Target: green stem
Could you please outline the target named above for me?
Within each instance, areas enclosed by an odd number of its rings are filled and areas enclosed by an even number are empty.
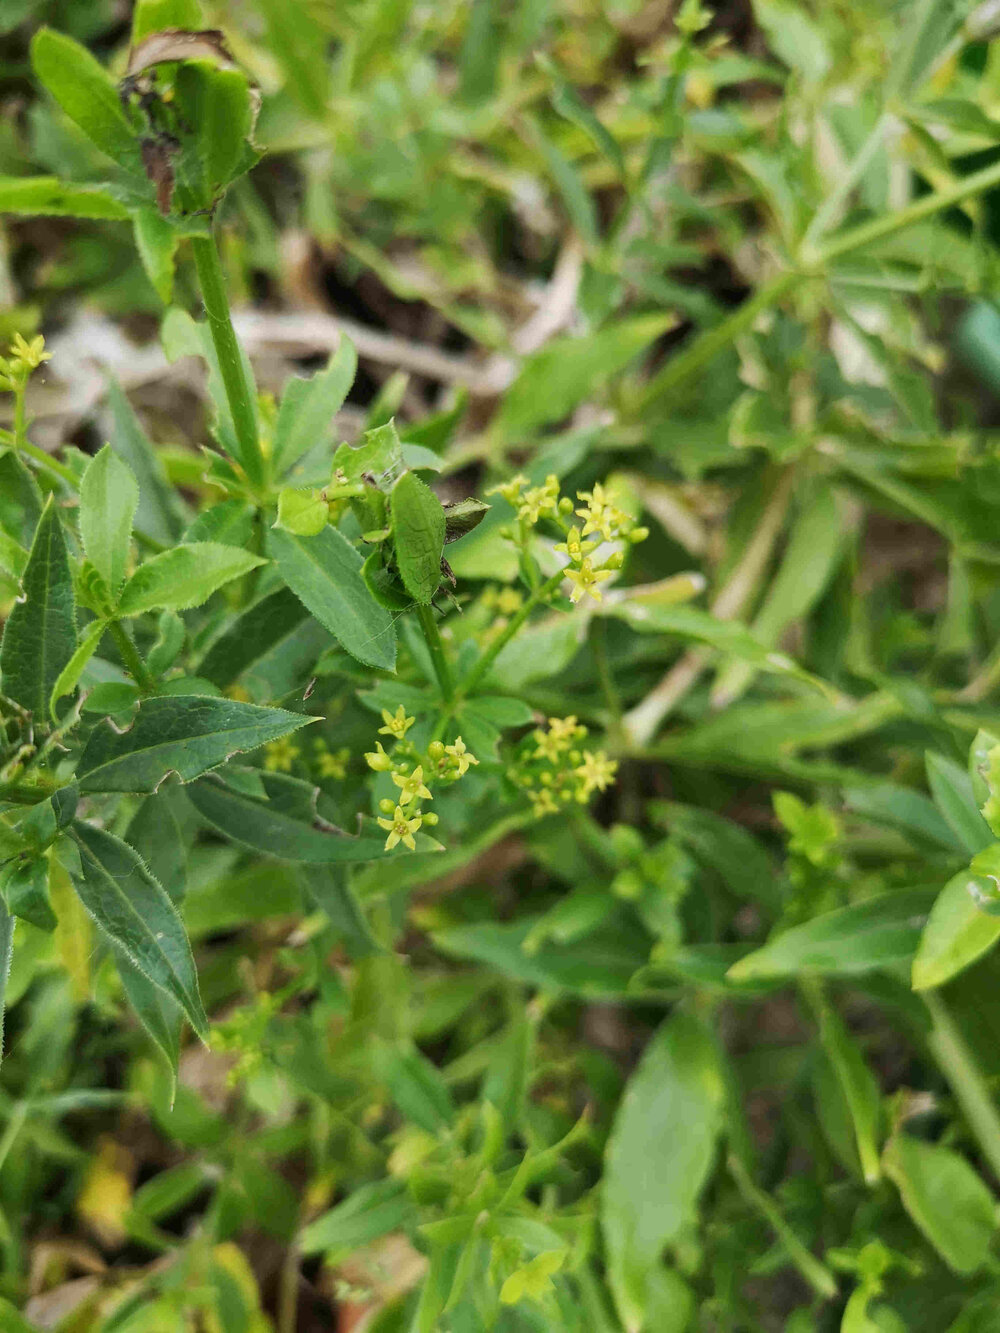
[[[736,1154],[730,1153],[727,1159],[728,1169],[745,1200],[760,1213],[781,1241],[789,1259],[821,1298],[828,1299],[837,1293],[837,1282],[832,1272],[810,1252],[787,1223],[770,1197],[756,1186],[745,1167]]]
[[[130,635],[123,625],[117,621],[110,621],[108,627],[121,656],[123,663],[143,693],[151,693],[155,688],[155,681],[142,659]]]
[[[790,290],[818,275],[835,260],[924,220],[969,198],[1000,184],[1000,165],[1000,161],[968,176],[946,188],[932,193],[896,211],[849,229],[817,249],[808,244],[803,245],[797,257],[797,267],[786,270],[759,288],[755,294],[722,322],[698,335],[652,377],[636,405],[640,412],[694,376],[720,351],[750,327],[759,315],[773,306]]]
[[[501,651],[517,634],[536,606],[557,590],[565,577],[564,572],[561,570],[535,589],[511,619],[503,631],[486,650],[469,673],[461,683],[458,694],[464,697],[472,692],[492,665]]]
[[[248,381],[240,348],[231,320],[224,277],[214,236],[191,237],[202,296],[241,455],[240,460],[252,485],[261,487],[265,480],[265,464],[258,436],[256,415],[251,387]]]
[[[26,439],[22,439],[19,447],[21,452],[35,460],[38,465],[63,481],[75,490],[78,486],[78,479],[70,469],[53,458],[43,450]]]
[[[961,1107],[967,1122],[995,1176],[1000,1177],[1000,1116],[975,1061],[950,1011],[937,993],[929,991],[922,995],[934,1022],[928,1045]]]
[[[443,642],[435,619],[433,610],[430,606],[418,605],[417,610],[418,620],[431,657],[443,698],[447,703],[452,699],[454,692],[454,682]]]

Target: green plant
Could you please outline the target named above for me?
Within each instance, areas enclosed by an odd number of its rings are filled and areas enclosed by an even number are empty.
[[[925,0],[914,9],[756,0],[748,24],[688,0],[671,17],[634,5],[304,4],[140,0],[125,52],[112,7],[38,3],[14,6],[11,77],[26,95],[17,54],[42,16],[102,51],[41,27],[30,56],[47,98],[0,135],[0,212],[56,219],[51,234],[10,226],[12,270],[28,295],[3,316],[9,429],[0,438],[0,862],[0,947],[10,1009],[0,1105],[0,1313],[12,1325],[81,1262],[76,1231],[117,1262],[76,1293],[74,1329],[294,1329],[310,1298],[379,1330],[912,1330],[986,1331],[998,1301],[995,1183],[1000,1176],[995,1028],[1000,869],[996,433],[978,398],[997,391],[995,314],[998,66],[988,6]],[[118,384],[101,391],[111,443],[47,450],[28,437],[50,355],[36,328],[82,306],[156,313],[169,366],[196,357],[206,373],[207,432],[195,408],[147,432]],[[392,328],[342,321],[325,365],[261,393],[227,295],[301,290],[304,267]],[[338,412],[358,441],[334,446]]]

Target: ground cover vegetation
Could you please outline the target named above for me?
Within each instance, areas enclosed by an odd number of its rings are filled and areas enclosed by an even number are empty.
[[[1000,16],[994,3],[765,0],[306,0],[7,0],[0,10],[0,811],[0,1327],[86,1333],[436,1332],[988,1333],[998,1327],[1000,807],[1000,308]]]

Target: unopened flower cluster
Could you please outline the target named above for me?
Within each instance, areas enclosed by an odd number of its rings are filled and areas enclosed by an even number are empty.
[[[564,718],[550,717],[546,727],[538,727],[522,741],[515,761],[510,771],[511,780],[522,789],[531,802],[534,814],[538,817],[557,812],[560,806],[575,801],[584,805],[595,792],[603,792],[614,780],[619,765],[602,750],[590,750],[583,746],[589,731],[574,715]]]
[[[570,600],[577,604],[586,594],[599,602],[602,598],[600,586],[622,567],[624,555],[619,545],[600,560],[594,554],[604,543],[641,542],[648,534],[648,529],[641,527],[616,503],[613,495],[599,482],[589,491],[577,491],[575,503],[570,497],[560,495],[558,478],[551,473],[541,485],[532,486],[526,476],[518,475],[487,494],[499,493],[516,510],[518,530],[509,529],[507,535],[523,547],[527,546],[533,529],[541,521],[550,521],[562,532],[564,539],[554,549],[568,558],[563,575],[571,584]]]
[[[51,354],[45,351],[44,339],[40,334],[28,342],[19,334],[15,334],[6,357],[0,356],[0,390],[16,392],[22,389],[31,373],[43,363],[51,359]]]
[[[325,740],[317,738],[313,743],[311,758],[302,759],[309,768],[311,777],[329,780],[342,780],[346,778],[350,754],[349,748],[343,747],[334,752],[330,750]],[[302,757],[302,748],[287,735],[265,746],[264,768],[268,771],[289,773]]]
[[[433,812],[425,810],[420,802],[433,800],[431,786],[437,782],[450,784],[465,776],[471,766],[478,765],[478,760],[466,747],[460,735],[451,745],[439,740],[431,741],[425,752],[420,752],[406,736],[416,719],[407,715],[404,705],[399,705],[395,713],[382,709],[383,724],[377,734],[388,737],[392,748],[388,753],[382,741],[376,741],[376,750],[365,755],[368,764],[376,773],[390,773],[393,784],[399,789],[394,799],[384,798],[378,803],[382,815],[377,822],[387,833],[385,848],[390,850],[401,843],[412,851],[415,847],[415,835],[422,826],[436,826],[439,817]]]

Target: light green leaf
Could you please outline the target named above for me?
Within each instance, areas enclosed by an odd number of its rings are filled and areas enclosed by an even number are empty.
[[[969,868],[954,876],[941,891],[934,904],[920,940],[912,970],[913,990],[928,990],[941,985],[970,965],[992,947],[1000,936],[1000,917],[987,914],[978,907],[972,892],[975,878],[982,873],[995,877],[1000,869],[1000,860],[997,856],[1000,844],[994,844],[973,860]]]
[[[145,271],[161,300],[168,305],[172,297],[176,251],[180,238],[179,231],[154,207],[150,206],[136,211],[133,217],[133,226],[136,246]]]
[[[996,1227],[996,1201],[980,1177],[963,1157],[942,1145],[930,1143],[905,1133],[898,1133],[890,1141],[883,1156],[884,1171],[898,1187],[904,1205],[911,1218],[953,1271],[964,1276],[973,1273],[986,1262]]]
[[[198,30],[204,23],[198,0],[137,0],[132,19],[132,45],[136,44],[149,34],[171,28]]]
[[[8,914],[6,907],[0,901],[0,1062],[2,1062],[3,1052],[4,1019],[6,991],[12,958],[12,952],[14,928],[14,918]]]
[[[85,48],[68,36],[43,27],[35,35],[31,44],[31,59],[35,73],[62,108],[98,149],[134,175],[143,175],[137,135],[127,120],[113,79]]]
[[[56,177],[34,176],[30,177],[0,177],[0,213],[27,216],[66,216],[91,219],[128,220],[129,214],[124,206],[101,188],[71,184]]]
[[[674,316],[657,314],[637,316],[609,326],[596,333],[576,338],[568,337],[555,340],[526,360],[518,377],[503,400],[498,423],[505,438],[529,433],[546,424],[560,420],[621,370],[673,324]]]
[[[38,525],[22,581],[22,594],[8,616],[0,649],[0,668],[3,692],[32,713],[39,722],[47,718],[49,702],[54,685],[73,655],[76,645],[75,603],[73,585],[65,539],[56,506],[50,499]]]
[[[850,1114],[859,1158],[866,1183],[872,1185],[880,1179],[879,1145],[878,1140],[880,1113],[879,1086],[856,1042],[833,1006],[824,1000],[820,1004],[820,1041],[835,1073]]]
[[[178,106],[193,128],[194,138],[193,151],[198,164],[198,178],[204,206],[211,205],[231,181],[241,174],[254,159],[247,154],[255,117],[253,102],[246,73],[237,68],[220,68],[200,59],[183,64],[178,72],[175,84],[175,95]]]
[[[147,794],[154,791],[168,774],[174,772],[186,784],[224,762],[234,754],[249,751],[296,730],[316,719],[279,709],[208,696],[176,695],[142,701],[130,727],[121,733],[105,722],[97,727],[87,741],[78,765],[81,792],[121,791]]]
[[[395,664],[395,632],[391,615],[373,599],[361,575],[362,557],[338,530],[328,526],[316,537],[301,537],[272,528],[269,534],[269,549],[285,582],[316,620],[334,636],[345,650],[360,661],[372,666],[392,671]]]
[[[308,1225],[300,1235],[299,1249],[306,1255],[324,1251],[353,1250],[391,1232],[399,1230],[416,1219],[416,1210],[403,1182],[387,1179],[360,1188],[341,1203]]]
[[[224,544],[209,542],[202,542],[179,546],[156,555],[137,569],[122,591],[118,605],[118,613],[124,616],[133,616],[157,609],[183,610],[198,606],[225,584],[266,562],[263,558]]]
[[[728,975],[734,981],[777,979],[809,974],[853,974],[891,966],[910,959],[917,945],[921,929],[932,901],[933,890],[914,889],[890,893],[826,913],[782,932],[761,948],[741,959],[731,968]]]
[[[81,873],[73,876],[78,895],[91,916],[112,941],[149,980],[176,1001],[199,1036],[206,1037],[208,1024],[199,995],[197,977],[190,946],[177,910],[157,880],[132,848],[106,831],[76,820],[70,832],[80,853]]]
[[[56,705],[61,697],[74,692],[87,665],[94,654],[107,627],[106,622],[98,619],[89,625],[72,656],[53,685],[49,703],[50,716],[56,721]]]
[[[49,864],[45,855],[37,855],[25,860],[12,863],[0,878],[7,909],[13,917],[18,917],[47,932],[53,931],[57,923],[53,912],[48,890]]]
[[[276,476],[287,469],[305,452],[330,438],[334,414],[340,409],[355,378],[357,365],[357,354],[352,343],[344,337],[326,368],[308,380],[296,377],[289,380],[283,392],[272,443],[272,461]]]
[[[315,536],[325,528],[329,521],[329,505],[321,490],[286,489],[279,492],[277,518],[273,527],[300,536]]]
[[[139,488],[134,476],[127,464],[106,444],[89,463],[80,485],[79,525],[82,542],[88,558],[102,576],[112,595],[116,595],[124,578],[128,561],[132,524],[139,502]]]
[[[607,1249],[610,1283],[621,1320],[629,1330],[644,1328],[647,1311],[647,1282],[660,1266],[664,1247],[676,1238],[693,1217],[697,1201],[709,1173],[724,1113],[725,1085],[715,1040],[702,1023],[687,1014],[676,1014],[659,1027],[624,1092],[608,1142],[601,1200],[601,1223]]]
[[[444,511],[438,496],[413,472],[404,472],[391,492],[392,525],[397,564],[403,584],[410,596],[423,605],[429,604],[441,580],[441,561],[444,545],[446,524]]]
[[[972,782],[966,771],[955,762],[937,753],[927,752],[926,759],[928,781],[935,803],[946,821],[971,856],[987,848],[995,839],[990,827],[977,808],[972,789]]]
[[[108,396],[114,427],[110,442],[116,453],[127,463],[139,484],[140,498],[135,522],[138,530],[162,545],[172,545],[183,526],[178,500],[167,483],[162,465],[122,389],[114,379],[109,382]]]

